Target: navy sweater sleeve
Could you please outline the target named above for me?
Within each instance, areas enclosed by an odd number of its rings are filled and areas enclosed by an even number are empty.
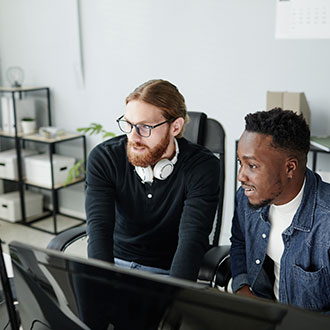
[[[219,161],[213,156],[208,158],[200,159],[192,157],[191,161],[187,162],[187,166],[183,170],[186,180],[186,196],[180,222],[178,244],[176,252],[174,256],[169,275],[195,281],[197,278],[203,257],[209,246],[209,236],[212,229],[218,200],[219,188]]]
[[[109,169],[111,162],[107,153],[103,149],[101,146],[93,149],[90,154],[88,159],[86,173],[86,190],[85,207],[87,219],[88,249],[88,257],[113,262],[113,235],[115,219],[115,189],[110,176]]]

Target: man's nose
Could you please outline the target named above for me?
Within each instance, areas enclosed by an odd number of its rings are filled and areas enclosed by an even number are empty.
[[[133,130],[129,133],[128,133],[130,140],[136,141],[140,141],[141,140],[141,136],[138,133],[138,128],[134,126],[132,129]]]
[[[245,173],[244,168],[245,167],[241,166],[238,171],[237,180],[240,182],[245,182],[247,181],[247,177]]]

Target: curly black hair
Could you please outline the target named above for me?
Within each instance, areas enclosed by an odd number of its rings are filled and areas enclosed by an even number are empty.
[[[268,111],[259,111],[245,116],[245,131],[254,132],[272,136],[272,147],[282,149],[298,157],[299,155],[306,159],[310,146],[310,129],[302,114],[299,115],[290,110],[283,110],[280,108],[275,108]]]

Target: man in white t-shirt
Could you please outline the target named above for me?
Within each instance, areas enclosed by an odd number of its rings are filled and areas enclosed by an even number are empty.
[[[275,299],[280,302],[325,312],[330,312],[330,184],[323,182],[320,176],[306,167],[310,136],[309,128],[302,116],[290,111],[284,111],[277,108],[270,111],[261,111],[245,116],[246,126],[238,144],[238,159],[240,166],[238,177],[241,185],[236,195],[236,204],[232,227],[231,265],[233,280],[233,291],[242,295]]]

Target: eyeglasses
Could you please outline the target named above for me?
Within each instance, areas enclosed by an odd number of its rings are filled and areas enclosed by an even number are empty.
[[[152,125],[140,124],[132,124],[127,121],[125,119],[121,119],[125,116],[123,115],[117,119],[116,120],[121,131],[125,133],[131,133],[134,126],[139,135],[143,137],[149,137],[151,134],[151,130],[160,126],[166,123],[172,122],[173,120],[174,119],[167,120],[158,124],[151,126]]]

